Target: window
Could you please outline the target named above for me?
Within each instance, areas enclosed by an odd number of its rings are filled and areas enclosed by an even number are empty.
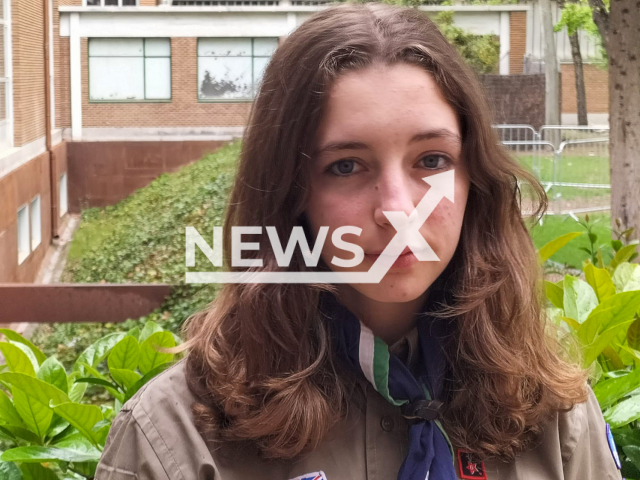
[[[67,173],[63,173],[60,177],[59,184],[59,216],[61,217],[67,213],[68,208],[67,185]]]
[[[12,60],[11,55],[11,1],[5,0],[0,3],[0,150],[11,148],[13,145],[13,132],[12,121],[13,97],[11,83],[11,64]]]
[[[198,40],[198,99],[203,100],[252,99],[257,92],[263,73],[270,59],[278,44],[278,38],[203,38]]]
[[[17,231],[18,235],[18,264],[22,263],[27,258],[31,251],[30,247],[29,218],[29,208],[28,204],[21,207],[18,211]]]
[[[31,201],[30,206],[30,219],[31,241],[31,251],[35,250],[41,242],[41,203],[40,194]]]
[[[171,100],[171,52],[170,39],[166,38],[152,39],[115,39],[91,38],[89,42],[89,95],[90,101],[121,101],[125,102]]]
[[[86,0],[86,6],[96,6],[100,7],[109,6],[138,6],[137,0]]]

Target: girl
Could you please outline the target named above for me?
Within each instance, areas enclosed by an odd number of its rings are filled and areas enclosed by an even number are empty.
[[[531,184],[537,216],[547,207],[543,188],[498,145],[478,82],[424,12],[375,4],[344,4],[318,12],[293,32],[276,51],[267,68],[251,112],[224,227],[225,264],[230,271],[365,273],[385,264],[385,273],[377,283],[227,283],[211,307],[190,319],[187,329],[189,356],[148,384],[125,405],[113,424],[96,476],[97,480],[152,479],[190,480],[301,479],[327,480],[577,479],[620,479],[614,448],[610,448],[605,424],[584,372],[561,357],[554,337],[546,335],[536,254],[521,215],[519,179]],[[301,227],[310,246],[325,234],[317,265],[309,261],[310,253],[297,248],[288,267],[265,234],[256,239],[259,249],[244,251],[243,260],[258,260],[251,268],[232,265],[231,226],[273,227],[284,245],[296,226]],[[342,243],[332,234],[342,227]]]

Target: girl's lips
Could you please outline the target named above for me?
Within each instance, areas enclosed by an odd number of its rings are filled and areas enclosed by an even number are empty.
[[[418,262],[417,258],[409,248],[407,247],[403,253],[399,255],[390,268],[407,268]],[[365,254],[371,261],[375,263],[379,258],[380,254]]]

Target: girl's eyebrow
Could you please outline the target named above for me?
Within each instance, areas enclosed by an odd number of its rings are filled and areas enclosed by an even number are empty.
[[[460,135],[446,128],[423,131],[414,135],[409,142],[410,144],[425,140],[437,138],[450,140],[458,144],[462,144]],[[340,141],[336,142],[330,142],[314,151],[314,155],[318,155],[324,153],[346,150],[360,150],[370,148],[367,144],[361,142],[349,141]]]

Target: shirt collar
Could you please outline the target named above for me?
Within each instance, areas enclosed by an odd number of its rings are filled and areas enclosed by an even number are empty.
[[[411,370],[412,370],[416,363],[419,356],[418,352],[419,346],[418,328],[415,325],[410,331],[390,346],[388,351],[396,356]]]

